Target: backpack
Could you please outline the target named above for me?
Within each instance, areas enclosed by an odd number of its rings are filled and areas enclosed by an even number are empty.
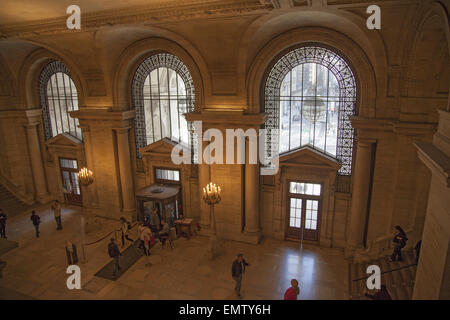
[[[400,235],[400,237],[401,238],[398,242],[401,248],[404,248],[406,246],[406,242],[408,239],[405,234],[404,234]]]

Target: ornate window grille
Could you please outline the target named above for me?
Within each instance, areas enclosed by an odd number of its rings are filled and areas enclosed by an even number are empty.
[[[78,110],[78,99],[76,87],[71,77],[70,73],[61,61],[52,61],[43,68],[39,78],[39,93],[41,106],[43,110],[42,114],[45,139],[47,140],[61,133],[68,133],[82,141],[82,131],[78,126],[79,124],[78,119],[70,117],[69,112]]]
[[[354,75],[350,67],[344,59],[334,52],[324,47],[316,45],[307,45],[295,49],[282,56],[273,66],[267,77],[264,90],[265,110],[267,117],[265,124],[266,132],[266,163],[271,164],[270,159],[280,153],[286,152],[307,145],[333,156],[341,162],[342,166],[338,173],[342,175],[351,175],[354,132],[349,118],[356,113],[356,83]],[[278,139],[272,142],[273,132],[279,129]]]
[[[192,146],[194,150],[193,154],[196,155],[196,144],[194,140],[193,130],[193,126],[185,120],[183,114],[194,111],[195,98],[194,83],[188,69],[179,58],[171,54],[165,53],[158,53],[149,57],[140,64],[134,76],[132,83],[132,100],[136,111],[135,124],[136,148],[137,156],[141,157],[138,149],[166,137],[176,142],[183,143],[189,147]]]

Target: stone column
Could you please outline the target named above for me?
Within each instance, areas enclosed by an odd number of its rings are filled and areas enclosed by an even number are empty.
[[[117,134],[118,153],[119,161],[119,168],[121,185],[123,205],[123,211],[131,215],[136,209],[135,198],[133,183],[133,174],[131,165],[131,161],[129,141],[129,134],[128,136],[129,127],[124,128],[118,128],[114,129]],[[134,218],[133,216],[128,218]]]
[[[205,163],[205,159],[204,158],[198,166],[199,187],[200,207],[200,224],[202,229],[207,229],[211,227],[211,209],[209,205],[205,203],[203,199],[202,200],[203,189],[210,181],[210,170],[209,165]],[[203,147],[204,143],[202,140],[201,144],[199,141],[199,149],[198,147],[199,159],[203,154]]]
[[[92,156],[90,131],[88,126],[78,126],[82,129],[83,135],[83,141],[85,158],[86,164],[85,164],[87,168],[93,171],[94,175],[94,180],[92,184],[88,188],[83,186],[82,187],[85,192],[82,196],[83,196],[83,206],[90,208],[98,208],[98,199],[95,174],[96,176],[95,163]]]
[[[245,166],[245,229],[244,229],[247,234],[256,235],[255,241],[259,242],[260,234],[259,215],[260,217],[259,204],[259,189],[260,185],[259,172],[259,163],[254,164],[250,163],[250,147],[249,140],[247,137],[246,142],[245,151],[246,155]],[[257,153],[258,149],[256,147],[251,151],[256,153],[256,154],[253,160],[257,159]],[[254,142],[257,147],[257,138]]]
[[[350,222],[348,234],[348,242],[350,246],[354,248],[362,246],[363,242],[365,224],[367,209],[367,205],[369,194],[371,166],[372,146],[375,142],[374,140],[361,139],[357,141],[355,168],[353,175],[353,187],[350,216]]]
[[[28,143],[28,149],[30,157],[36,197],[36,200],[42,203],[46,203],[49,199],[46,183],[45,173],[44,168],[42,161],[42,156],[40,146],[38,133],[37,128],[38,122],[25,125]]]
[[[259,222],[259,166],[256,164],[246,164],[245,167],[245,231],[249,233],[254,233],[260,231]]]
[[[246,152],[245,175],[245,231],[248,233],[255,233],[259,231],[259,164],[251,164],[249,160],[249,143],[247,138],[246,140]]]

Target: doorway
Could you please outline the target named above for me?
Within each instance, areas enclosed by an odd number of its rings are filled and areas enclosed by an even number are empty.
[[[78,164],[76,159],[60,158],[59,159],[62,180],[62,184],[66,202],[69,204],[82,206],[82,200],[81,189],[79,185],[78,176]]]
[[[290,181],[288,187],[287,220],[286,238],[292,238],[290,239],[317,241],[319,241],[321,204],[322,186],[321,184],[305,182],[296,182]]]

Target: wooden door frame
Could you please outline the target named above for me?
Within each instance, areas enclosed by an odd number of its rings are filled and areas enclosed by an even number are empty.
[[[64,185],[64,180],[63,171],[69,172],[69,176],[69,177],[72,182],[72,176],[70,173],[75,172],[73,173],[78,173],[79,171],[78,166],[79,168],[79,160],[75,158],[70,158],[58,156],[58,168],[59,166],[63,187]],[[65,168],[61,167],[61,159],[66,160],[71,160],[76,161],[77,165],[77,169],[71,168]],[[80,184],[78,182],[80,193],[79,198],[80,196],[80,201],[72,201],[72,202],[67,199],[69,202],[69,204],[82,206],[82,201],[83,197],[82,188]],[[73,181],[72,183],[72,189],[73,187]]]
[[[322,207],[324,184],[323,180],[319,182],[317,181],[299,180],[287,179],[286,182],[286,197],[285,201],[286,207],[285,232],[285,240],[291,240],[302,241],[303,236],[299,239],[295,238],[290,235],[288,231],[290,227],[289,225],[290,221],[290,199],[293,198],[302,199],[301,223],[302,235],[303,235],[305,230],[304,227],[306,219],[306,200],[318,200],[318,210],[317,229],[316,231],[317,235],[316,240],[304,240],[309,241],[316,243],[320,241],[321,224],[322,216]],[[290,182],[302,183],[319,184],[321,188],[320,196],[309,195],[303,194],[290,193]]]

